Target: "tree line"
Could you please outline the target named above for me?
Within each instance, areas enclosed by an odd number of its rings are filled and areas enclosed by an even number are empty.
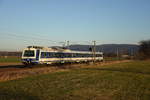
[[[140,45],[139,52],[139,56],[137,56],[141,59],[150,59],[150,40],[144,40],[139,43]]]

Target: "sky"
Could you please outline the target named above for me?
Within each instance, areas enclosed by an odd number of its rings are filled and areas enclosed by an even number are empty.
[[[65,41],[70,41],[70,44],[92,44],[92,41],[96,40],[96,44],[138,44],[140,40],[145,40],[150,39],[150,0],[0,0],[0,50],[10,50],[12,51],[21,50],[27,46],[32,45],[46,46],[50,46],[63,45]]]

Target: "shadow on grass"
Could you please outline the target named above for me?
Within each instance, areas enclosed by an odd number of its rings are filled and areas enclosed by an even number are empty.
[[[4,89],[1,89],[0,92],[0,100],[41,100],[36,96],[34,96],[28,93],[21,91],[14,91],[16,92]]]
[[[25,66],[23,65],[7,65],[5,66],[0,66],[0,69],[7,68],[25,68]]]
[[[39,65],[41,64],[37,65],[10,65],[0,66],[0,69],[4,69],[13,68],[21,68],[19,69],[24,68],[38,68],[43,67],[41,68],[46,67],[54,67],[62,69],[70,69],[75,68],[71,66],[73,65],[69,64],[52,64],[48,65],[44,64]]]

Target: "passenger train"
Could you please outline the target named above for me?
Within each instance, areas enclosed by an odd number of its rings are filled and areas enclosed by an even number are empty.
[[[91,52],[79,51],[75,51],[68,49],[60,48],[56,47],[52,47],[48,48],[49,47],[32,46],[29,46],[23,50],[22,57],[21,59],[23,64],[27,65],[30,64],[45,64],[62,63],[67,63],[84,62],[99,61],[103,61],[103,53],[101,52],[94,52],[96,53]]]

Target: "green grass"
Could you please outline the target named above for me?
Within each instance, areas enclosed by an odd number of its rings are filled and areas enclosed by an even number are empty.
[[[115,57],[104,57],[104,60],[107,61],[115,61],[122,60],[126,60],[128,59],[124,58],[119,57],[121,58]]]
[[[69,71],[52,73],[44,75],[40,75],[32,77],[25,78],[17,80],[9,81],[0,83],[0,100],[150,100],[150,62],[148,61],[135,61],[133,62],[123,63],[97,67],[89,68],[85,68],[73,69]]]
[[[0,63],[7,63],[11,62],[9,63],[13,62],[16,63],[21,62],[21,58],[19,57],[10,57],[4,58],[6,57],[0,57]]]

